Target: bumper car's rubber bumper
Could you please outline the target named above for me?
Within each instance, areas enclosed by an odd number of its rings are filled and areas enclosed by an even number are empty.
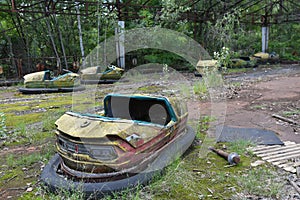
[[[61,157],[57,154],[53,157],[45,167],[42,173],[40,178],[43,183],[53,192],[62,190],[73,191],[80,190],[84,193],[86,197],[101,197],[106,194],[111,194],[125,189],[134,187],[140,185],[144,185],[150,181],[155,174],[162,172],[164,168],[173,161],[180,156],[189,148],[193,141],[195,137],[195,132],[191,127],[187,127],[186,133],[181,135],[170,143],[166,145],[168,145],[156,159],[149,166],[146,170],[142,172],[127,178],[112,181],[104,182],[79,182],[70,180],[57,173],[57,170],[59,166],[61,161]]]
[[[73,92],[85,90],[85,87],[83,86],[76,86],[78,87],[62,88],[21,88],[17,89],[20,90],[18,91],[24,94],[34,94],[47,93],[64,92]]]

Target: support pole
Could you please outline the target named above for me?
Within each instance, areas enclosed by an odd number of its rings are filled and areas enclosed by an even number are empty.
[[[262,29],[262,52],[265,53],[267,52],[268,48],[269,32],[269,27],[267,26],[263,26]]]
[[[266,9],[265,14],[266,15],[262,15],[261,17],[262,31],[262,52],[265,53],[268,51],[268,47],[269,33],[269,28],[268,17],[268,13]]]
[[[125,37],[124,33],[125,27],[125,22],[123,21],[118,21],[118,26],[115,30],[116,40],[116,45],[117,63],[118,67],[125,69],[125,46],[124,48]]]

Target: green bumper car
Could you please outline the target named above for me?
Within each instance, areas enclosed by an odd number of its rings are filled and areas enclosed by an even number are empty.
[[[119,68],[115,66],[109,66],[103,71],[100,70],[103,68],[95,66],[97,67],[91,67],[81,70],[81,83],[88,84],[94,84],[109,83],[113,83],[119,80],[122,76],[124,72],[124,69]]]
[[[78,74],[67,71],[67,73],[60,75],[56,77],[52,77],[51,72],[52,71],[47,70],[45,71],[37,72],[28,74],[24,76],[24,87],[20,88],[19,89],[20,92],[26,94],[46,93],[55,92],[67,92],[80,91],[85,89],[85,87],[80,85],[80,81],[79,76]]]

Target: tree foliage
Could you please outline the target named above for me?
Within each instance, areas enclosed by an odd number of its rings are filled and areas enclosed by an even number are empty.
[[[178,31],[192,37],[204,47],[211,55],[225,46],[242,55],[250,55],[261,50],[261,28],[263,16],[268,16],[270,31],[269,52],[274,51],[286,59],[299,60],[300,38],[299,34],[300,28],[299,22],[295,21],[295,16],[299,15],[300,9],[298,4],[291,1],[263,0],[222,1],[214,0],[193,1],[187,0],[182,1],[176,0],[151,1],[141,0],[134,1],[126,0],[120,1],[120,7],[114,5],[115,1],[104,1],[98,0],[89,5],[82,3],[77,7],[80,12],[80,18],[82,34],[82,43],[86,56],[101,42],[113,35],[117,20],[125,20],[126,29],[157,26]],[[35,1],[18,1],[16,5],[18,10],[14,10],[11,1],[2,1],[0,8],[8,12],[0,12],[0,65],[6,67],[10,73],[15,75],[18,71],[18,62],[23,64],[22,74],[35,70],[35,66],[39,61],[54,66],[59,65],[64,68],[69,67],[76,61],[82,61],[80,43],[80,37],[78,25],[79,21],[76,11],[76,2],[68,1],[59,2],[54,5],[44,3],[56,1]],[[165,61],[169,58],[168,63],[177,64],[171,61],[177,56],[163,54],[159,56],[154,50],[144,51],[145,60],[161,60]],[[104,55],[104,49],[98,53]]]

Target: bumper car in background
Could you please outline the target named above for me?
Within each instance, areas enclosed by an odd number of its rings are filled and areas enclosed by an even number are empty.
[[[269,64],[277,63],[281,60],[279,60],[279,55],[274,52],[268,53],[259,52],[259,53],[254,54],[253,56],[257,61],[258,64],[264,64],[271,63]]]
[[[67,92],[80,91],[85,89],[85,87],[81,85],[80,84],[80,78],[78,74],[68,71],[67,70],[65,74],[57,76],[58,77],[53,77],[50,70],[46,70],[44,71],[31,73],[24,76],[24,87],[20,88],[19,89],[20,92],[26,94],[48,93],[53,92]]]
[[[124,73],[124,69],[120,68],[117,67],[112,65],[113,66],[109,66],[103,71],[100,70],[103,68],[99,67],[89,67],[85,69],[81,70],[81,83],[86,84],[90,84],[113,83],[119,80],[123,74]]]

